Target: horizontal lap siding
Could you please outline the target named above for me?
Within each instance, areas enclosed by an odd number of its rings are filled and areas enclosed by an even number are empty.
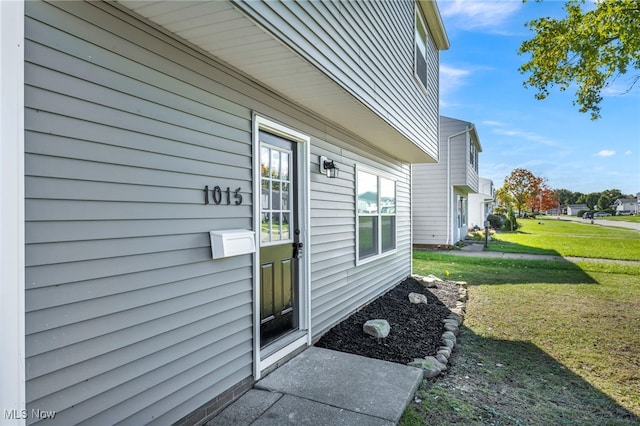
[[[447,209],[447,176],[446,163],[447,153],[445,149],[441,154],[441,162],[434,164],[416,164],[412,165],[413,201],[412,213],[413,229],[413,244],[446,244],[448,220]]]
[[[252,270],[250,254],[212,262],[208,233],[209,229],[252,228],[251,110],[219,95],[230,91],[194,70],[193,64],[169,59],[174,50],[89,3],[27,3],[25,58],[26,283],[27,408],[57,411],[56,417],[47,424],[114,424],[120,422],[139,424],[151,422],[171,423],[252,374]],[[203,185],[242,188],[242,206],[204,205]],[[182,412],[167,412],[182,405]]]
[[[326,156],[334,161],[339,169],[339,177],[331,180],[319,173],[311,173],[311,275],[312,331],[316,338],[360,307],[396,285],[410,273],[411,257],[410,182],[409,165],[385,161],[356,150],[342,147],[338,141],[326,142],[312,139],[312,170],[317,170],[319,156]],[[367,166],[395,179],[397,191],[397,252],[368,263],[356,266],[355,164]]]
[[[429,86],[426,95],[414,75],[414,1],[398,1],[361,2],[349,1],[321,2],[299,1],[244,1],[236,3],[239,8],[340,84],[347,90],[406,137],[434,158],[438,158],[438,79],[439,53],[430,37],[428,41]]]

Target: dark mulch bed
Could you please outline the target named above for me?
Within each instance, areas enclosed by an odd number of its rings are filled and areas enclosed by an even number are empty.
[[[317,342],[315,346],[398,363],[406,364],[417,358],[436,355],[444,329],[443,319],[450,314],[449,308],[454,308],[458,295],[459,284],[447,281],[437,282],[437,288],[429,288],[414,279],[409,277],[388,292],[364,307],[334,327]],[[363,324],[370,319],[387,319],[392,330],[386,339],[377,339],[368,335],[363,332]],[[412,292],[421,293],[427,296],[429,304],[411,304],[407,295]]]

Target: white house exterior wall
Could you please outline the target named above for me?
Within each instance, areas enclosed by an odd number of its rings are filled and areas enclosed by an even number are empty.
[[[475,131],[472,123],[447,117],[440,116],[440,161],[436,164],[416,164],[412,165],[413,205],[412,217],[413,223],[413,243],[416,247],[425,246],[440,246],[451,245],[465,237],[469,225],[468,206],[468,194],[478,191],[479,179],[478,173],[469,161],[470,143],[473,140],[479,150],[479,143],[473,139]],[[458,225],[457,196],[464,198],[467,211],[466,219],[462,225]]]
[[[492,213],[492,206],[494,194],[493,193],[493,182],[489,179],[479,177],[479,189],[478,193],[473,193],[469,194],[469,228],[476,226],[484,229],[484,222],[486,219],[487,215]]]
[[[438,51],[432,38],[428,36],[428,67],[430,71],[425,97],[413,74],[414,53],[413,34],[416,3],[412,1],[379,1],[371,2],[337,1],[326,2],[312,1],[242,1],[236,2],[237,6],[302,56],[344,87],[358,99],[437,161],[438,155],[437,143],[439,84],[438,74],[439,60]]]
[[[260,86],[233,69],[110,4],[83,2],[34,2],[25,2],[25,64],[26,390],[27,408],[53,410],[58,414],[46,424],[172,424],[205,405],[214,397],[251,381],[253,370],[253,256],[245,255],[212,261],[209,230],[253,227],[252,133],[254,112],[268,117],[310,136],[310,248],[310,324],[314,338],[411,272],[411,165],[394,159],[391,146],[388,153],[373,150],[366,142]],[[375,262],[355,265],[355,166],[366,165],[397,181],[397,250]],[[239,205],[203,205],[204,185],[240,188],[244,201]],[[333,158],[340,169],[339,179],[329,179],[318,171],[318,156]],[[437,154],[433,124],[429,120],[418,135]],[[414,17],[405,3],[383,6],[400,9],[404,25]]]
[[[448,153],[445,144],[441,144],[440,161],[435,164],[412,164],[412,202],[413,244],[417,246],[426,245],[447,245],[447,227],[451,225],[449,219],[453,213],[451,204],[447,202],[447,197],[451,197],[451,188],[447,181],[447,165]]]

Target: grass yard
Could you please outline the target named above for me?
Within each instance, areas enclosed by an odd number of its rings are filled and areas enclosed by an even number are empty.
[[[488,247],[488,251],[495,251],[517,253],[550,254],[573,257],[636,260],[640,261],[640,232],[632,230],[592,225],[587,221],[583,223],[566,221],[555,219],[519,219],[520,229],[515,232],[503,232],[495,234]]]
[[[458,355],[452,358],[452,366],[446,375],[434,381],[425,381],[416,395],[418,400],[407,408],[400,425],[493,424],[640,425],[640,264],[624,263],[509,260],[490,258],[465,257],[429,252],[414,252],[414,272],[467,281],[470,295],[465,322],[459,338]],[[551,241],[564,240],[560,227],[539,225],[559,237]],[[594,251],[609,245],[601,235],[591,244]],[[540,249],[557,250],[552,246],[546,246],[537,240]],[[614,233],[613,240],[625,239],[624,235]],[[588,229],[583,235],[595,232]],[[536,234],[522,234],[531,238]]]

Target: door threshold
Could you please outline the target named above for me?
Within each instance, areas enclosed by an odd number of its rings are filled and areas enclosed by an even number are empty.
[[[308,330],[296,330],[288,333],[277,340],[260,349],[260,371],[264,370],[274,364],[287,355],[293,352],[297,349],[307,344],[307,340]]]

